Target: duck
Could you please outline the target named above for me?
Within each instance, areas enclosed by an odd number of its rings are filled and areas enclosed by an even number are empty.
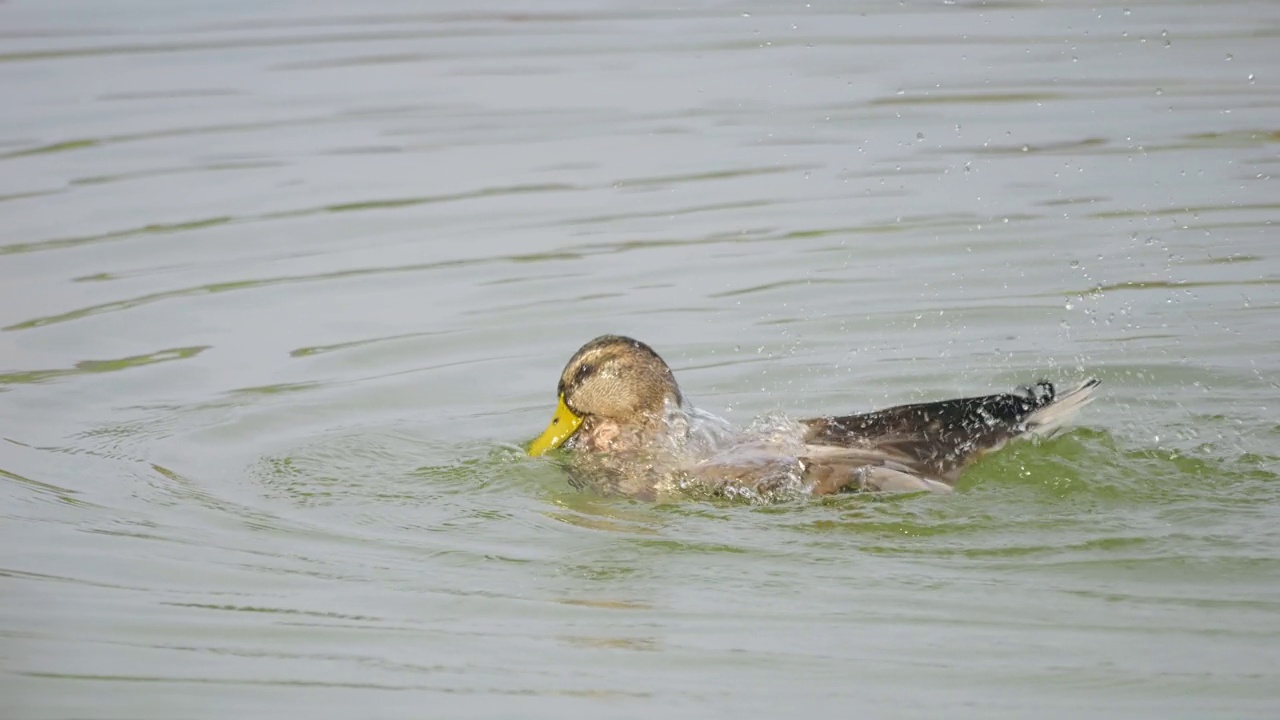
[[[556,409],[544,432],[528,445],[527,454],[537,458],[558,449],[569,459],[570,481],[574,486],[651,501],[668,493],[691,493],[762,500],[801,495],[821,496],[842,493],[951,493],[964,470],[980,457],[1020,438],[1044,438],[1059,432],[1094,396],[1100,381],[1090,377],[1061,392],[1048,380],[1010,392],[896,406],[858,414],[832,415],[796,420],[776,418],[748,431],[737,430],[714,415],[695,408],[685,398],[669,365],[648,345],[630,337],[608,334],[588,341],[567,361],[558,383]]]

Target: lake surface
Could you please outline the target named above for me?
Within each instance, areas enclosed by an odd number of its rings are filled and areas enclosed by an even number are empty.
[[[1280,7],[1270,1],[726,3],[219,2],[0,2],[0,713],[4,718],[453,717],[861,717],[1280,717]],[[776,411],[800,418],[1098,375],[1105,391],[1068,435],[986,457],[949,497],[843,497],[764,506],[698,501],[650,504],[574,492],[556,463],[525,458],[520,447],[549,420],[561,366],[580,344],[604,331],[633,334],[665,355],[694,403],[743,423]]]

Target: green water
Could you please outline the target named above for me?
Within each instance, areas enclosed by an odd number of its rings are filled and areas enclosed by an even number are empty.
[[[0,718],[449,717],[938,717],[1275,718],[1280,711],[1280,194],[1280,12],[1274,3],[944,3],[623,5],[565,0],[542,4],[55,2],[0,3],[0,483]],[[777,411],[803,418],[1097,375],[1103,391],[1069,434],[985,457],[948,497],[841,497],[763,506],[701,501],[653,504],[576,493],[556,464],[520,452],[551,416],[559,369],[580,343],[607,331],[649,342],[671,363],[692,402],[740,423]]]

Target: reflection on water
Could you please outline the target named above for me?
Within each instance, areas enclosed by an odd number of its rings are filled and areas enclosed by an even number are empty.
[[[585,0],[525,8],[464,5],[132,2],[0,4],[0,79],[8,98],[0,126],[0,694],[16,717],[314,714],[351,715],[702,715],[809,707],[880,716],[1028,717],[1058,706],[1095,717],[1275,717],[1280,636],[1280,455],[1274,169],[1280,160],[1280,15],[1273,4],[871,3],[622,8]],[[641,503],[575,492],[555,464],[527,459],[518,446],[539,430],[565,356],[603,331],[645,339],[669,359],[694,403],[743,423],[779,411],[805,416],[1004,389],[1038,379],[1098,375],[1107,391],[1069,435],[987,457],[950,497],[840,497],[755,507],[700,501]]]

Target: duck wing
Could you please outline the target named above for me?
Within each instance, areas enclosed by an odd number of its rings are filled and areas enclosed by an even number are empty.
[[[953,485],[963,468],[982,454],[999,448],[1012,439],[1027,435],[1050,436],[1062,427],[1077,411],[1093,399],[1093,391],[1101,382],[1091,378],[1059,394],[1052,382],[1042,382],[1018,392],[899,406],[864,414],[805,420],[808,457],[802,458],[808,474],[815,480],[814,492],[831,492],[858,488],[895,491],[936,490],[935,484]]]

